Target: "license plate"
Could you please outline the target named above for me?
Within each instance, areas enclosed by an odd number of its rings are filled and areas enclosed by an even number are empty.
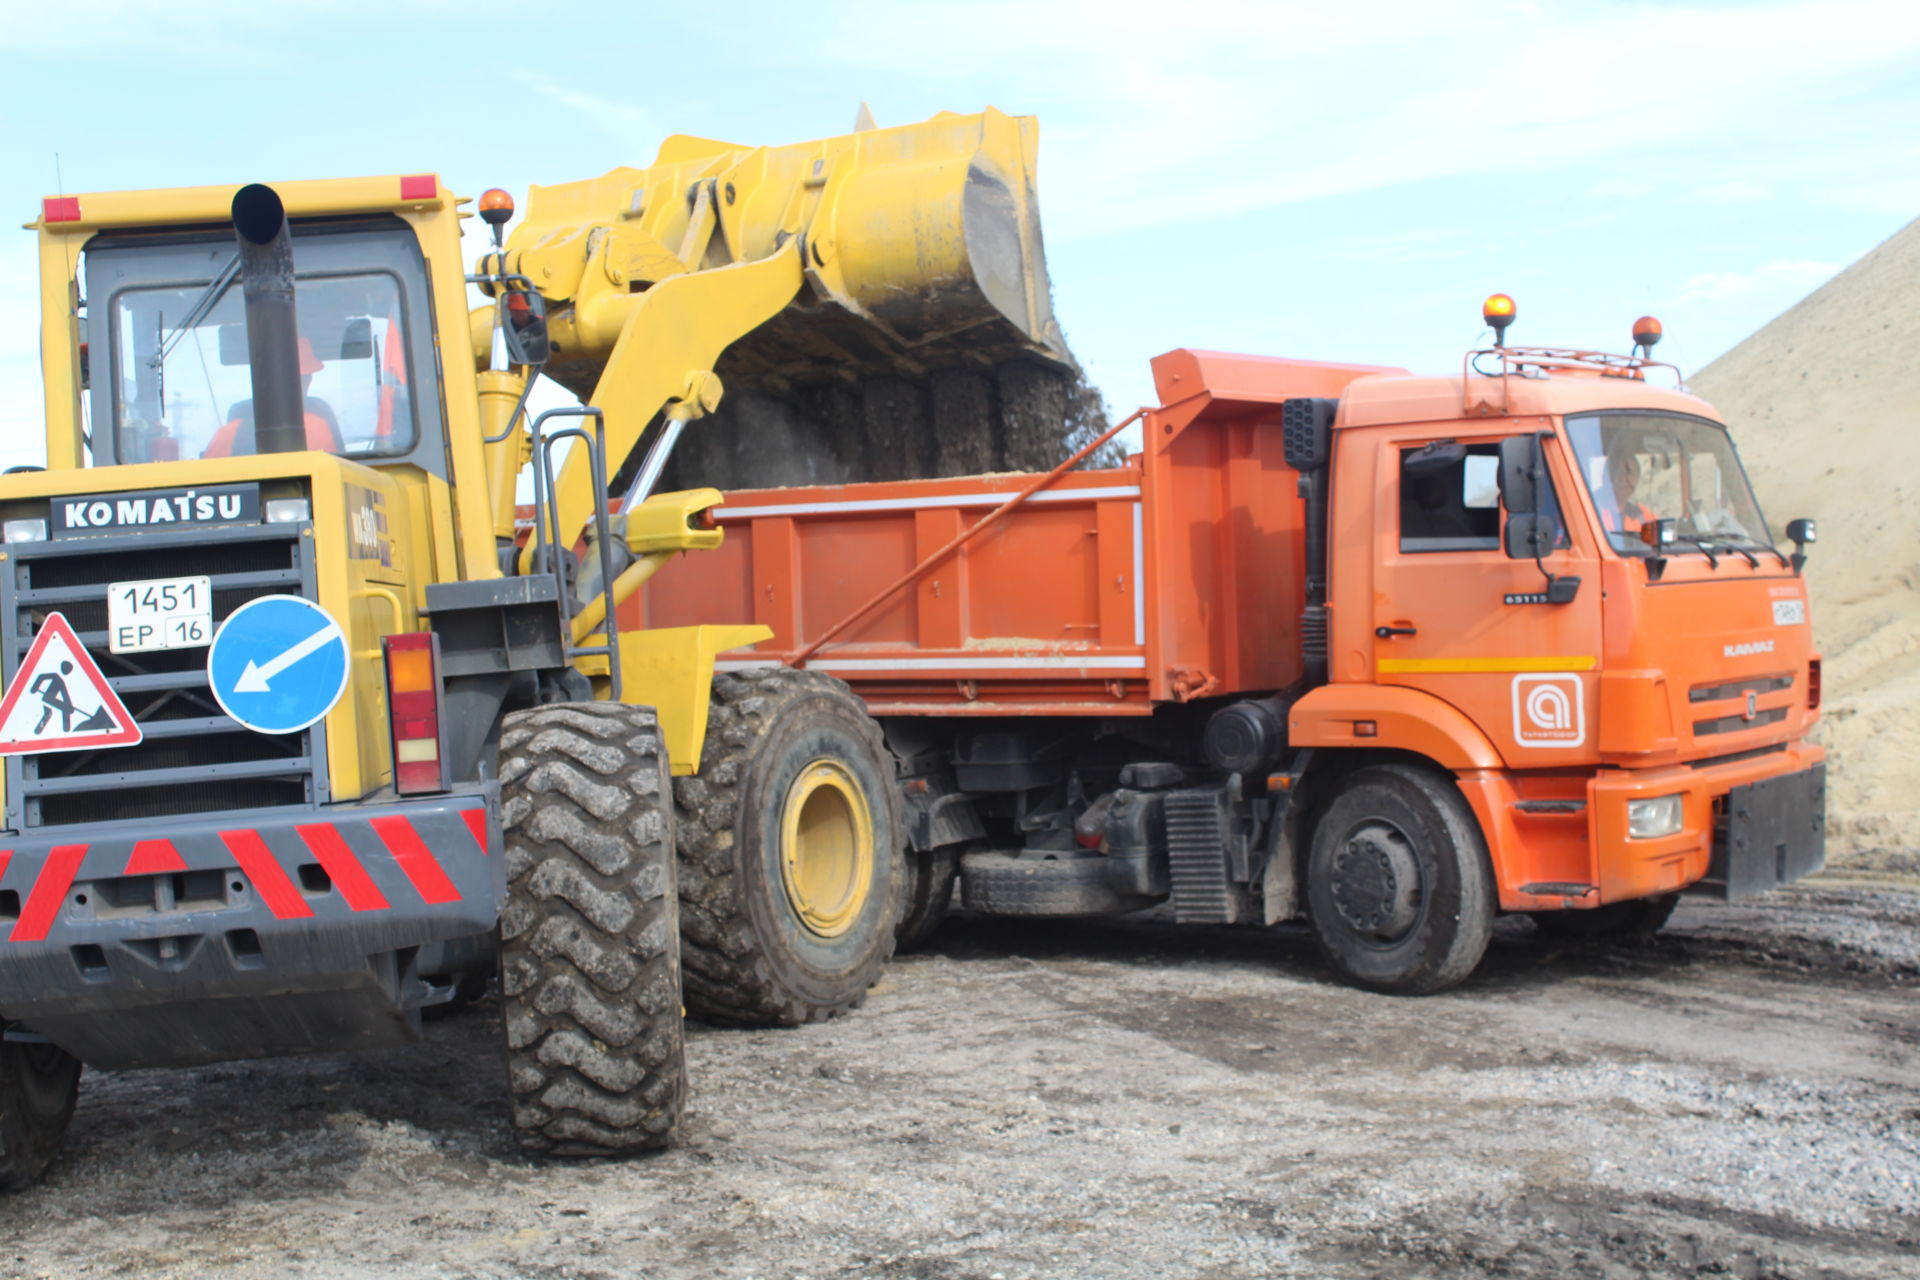
[[[208,646],[212,639],[210,580],[204,576],[112,583],[108,590],[109,649],[116,654]]]

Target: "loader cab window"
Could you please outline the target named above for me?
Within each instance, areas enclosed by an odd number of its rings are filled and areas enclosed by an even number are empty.
[[[239,456],[257,452],[243,289],[237,279],[214,292],[234,253],[231,232],[223,236],[128,239],[89,246],[87,270],[91,312],[102,318],[112,346],[105,369],[96,349],[92,413],[96,465]],[[446,468],[433,442],[439,438],[437,397],[419,397],[417,370],[434,368],[424,266],[410,232],[394,219],[390,225],[294,226],[299,371],[304,389],[307,447],[374,463],[410,458],[441,475]]]
[[[1497,443],[1459,445],[1449,441],[1403,449],[1400,456],[1400,551],[1409,552],[1502,551],[1499,485],[1499,447]],[[1543,496],[1542,511],[1559,531],[1555,546],[1569,545],[1550,484]]]

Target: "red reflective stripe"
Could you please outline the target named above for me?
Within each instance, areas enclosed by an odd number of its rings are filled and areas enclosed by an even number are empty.
[[[12,856],[12,850],[0,850],[0,883],[4,883],[6,872]]]
[[[150,839],[137,842],[132,851],[124,875],[145,875],[186,871],[187,865],[171,842],[165,839]]]
[[[315,913],[295,888],[258,833],[253,828],[220,832],[220,837],[273,915],[278,919],[309,918]]]
[[[437,174],[401,176],[401,200],[427,200],[435,198],[438,193]]]
[[[421,840],[408,818],[398,815],[372,818],[371,824],[403,871],[426,903],[430,905],[460,900],[460,896],[440,865]]]
[[[10,938],[15,944],[45,940],[58,910],[74,880],[88,848],[85,844],[55,846],[50,852]]]
[[[43,222],[53,222],[79,221],[82,215],[78,197],[55,196],[43,198]]]
[[[387,910],[389,904],[334,825],[323,823],[298,825],[296,829],[340,892],[350,908],[356,912]]]
[[[488,843],[487,812],[481,808],[462,811],[461,816],[466,823],[483,856],[489,853]],[[4,862],[0,862],[0,868],[4,868]]]

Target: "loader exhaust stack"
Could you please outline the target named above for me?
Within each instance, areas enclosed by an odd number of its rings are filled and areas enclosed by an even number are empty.
[[[233,198],[231,210],[239,251],[252,385],[256,453],[298,452],[306,448],[304,388],[301,381],[293,258],[284,207],[278,193],[264,184],[251,184],[240,189]]]

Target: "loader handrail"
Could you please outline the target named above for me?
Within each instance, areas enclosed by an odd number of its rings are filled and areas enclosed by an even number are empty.
[[[786,659],[785,665],[796,668],[801,666],[832,638],[865,617],[904,587],[915,581],[946,557],[1115,437],[1122,429],[1145,416],[1148,411],[1144,406],[1109,428],[938,549],[931,553],[917,565]]]

